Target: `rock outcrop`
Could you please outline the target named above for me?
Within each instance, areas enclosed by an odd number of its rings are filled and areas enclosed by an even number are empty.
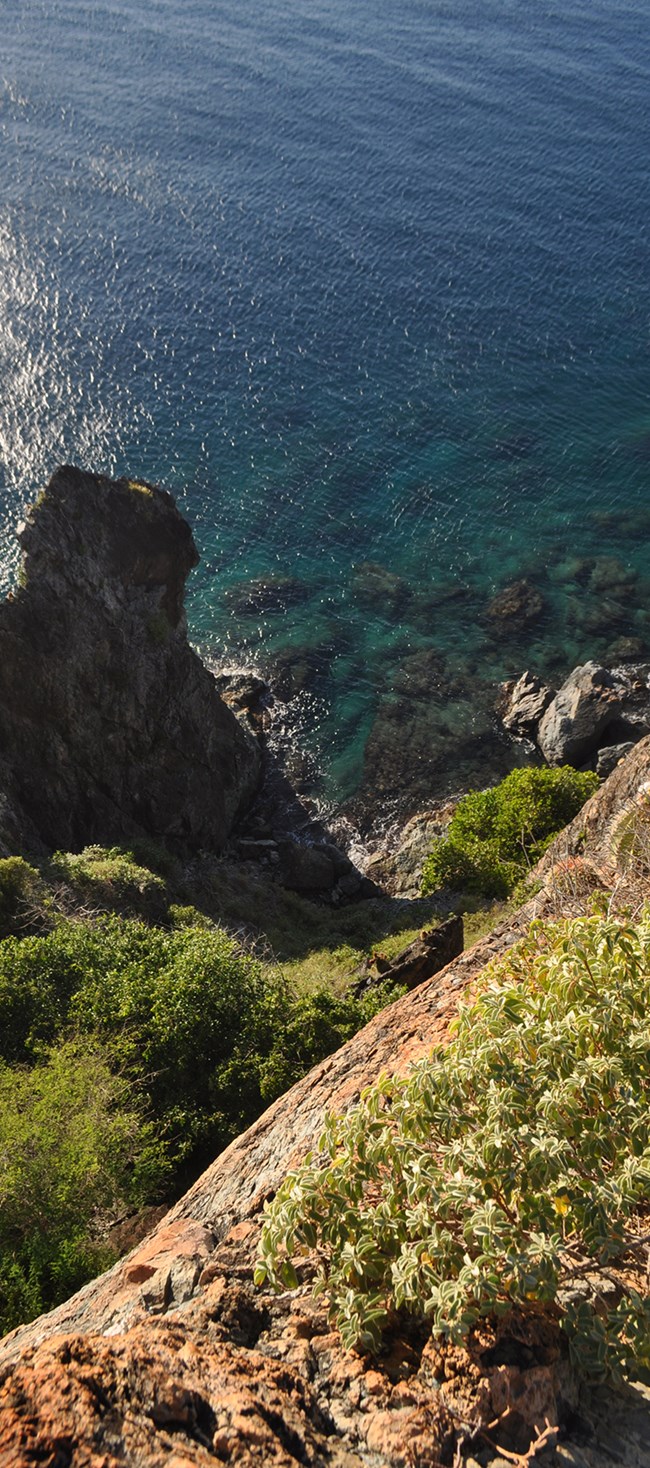
[[[221,849],[237,814],[255,790],[260,768],[260,748],[219,697],[214,679],[188,644],[183,606],[185,580],[198,558],[192,535],[170,494],[141,482],[109,479],[66,466],[57,471],[18,532],[25,555],[20,586],[0,608],[0,842],[7,851],[36,844],[76,849],[91,841],[119,841],[143,833],[191,848]]]
[[[642,1389],[621,1399],[598,1392],[596,1399],[577,1401],[551,1343],[485,1338],[477,1356],[452,1347],[445,1352],[408,1329],[394,1336],[386,1355],[374,1363],[344,1351],[321,1302],[311,1297],[311,1263],[300,1265],[300,1287],[275,1297],[255,1290],[251,1279],[263,1205],[316,1140],[326,1108],[346,1109],[382,1070],[401,1071],[446,1038],[458,1005],[492,958],[508,950],[534,918],[574,914],[589,907],[595,886],[607,890],[613,904],[629,901],[625,870],[619,866],[616,833],[629,810],[645,809],[650,778],[650,739],[644,739],[548,850],[538,869],[542,889],[519,912],[438,974],[380,1014],[335,1055],[327,1058],[233,1143],[135,1251],[51,1314],[11,1334],[0,1345],[0,1461],[9,1468],[72,1464],[77,1468],[114,1468],[126,1462],[146,1468],[179,1468],[221,1462],[289,1468],[298,1461],[319,1468],[436,1468],[462,1459],[454,1447],[475,1437],[484,1463],[486,1441],[494,1443],[497,1416],[512,1427],[548,1421],[551,1444],[558,1419],[558,1392],[567,1394],[574,1420],[584,1411],[582,1444],[543,1461],[603,1468],[640,1468],[650,1460],[650,1412]],[[513,1462],[521,1440],[498,1438]],[[601,1416],[590,1440],[588,1424]]]
[[[609,774],[617,762],[633,745],[650,731],[650,669],[646,663],[609,669],[591,660],[575,668],[555,694],[538,676],[526,670],[516,682],[502,685],[499,710],[503,724],[512,734],[534,740],[547,763],[554,765],[570,764],[579,767],[589,763],[603,776]]]
[[[509,700],[502,716],[504,726],[513,734],[524,737],[533,737],[541,719],[553,697],[553,690],[536,675],[526,670],[513,686],[509,696]]]
[[[600,738],[621,712],[621,692],[618,682],[608,670],[593,662],[588,662],[574,670],[545,711],[537,731],[537,743],[547,762],[553,765],[580,764],[596,749]]]
[[[404,984],[409,992],[434,976],[463,952],[464,932],[462,915],[453,915],[433,929],[424,931],[392,960],[376,952],[372,958],[376,973],[367,972],[354,987],[355,994],[362,994],[387,980],[396,984]]]

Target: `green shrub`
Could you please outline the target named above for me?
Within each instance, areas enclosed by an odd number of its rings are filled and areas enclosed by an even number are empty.
[[[337,996],[328,990],[320,989],[309,994],[296,996],[270,1054],[260,1067],[260,1093],[266,1104],[277,1098],[321,1060],[341,1047],[380,1010],[405,992],[404,987],[386,983],[377,986],[362,998],[356,999],[349,995]]]
[[[180,1181],[186,1181],[188,1168],[195,1171],[260,1114],[266,1104],[325,1055],[337,1048],[398,990],[383,991],[370,1002],[323,993],[300,998],[281,974],[242,952],[234,940],[217,927],[192,925],[166,930],[112,916],[93,922],[62,922],[48,935],[19,941],[10,937],[0,947],[0,1058],[10,1065],[35,1063],[44,1047],[71,1031],[97,1036],[110,1052],[114,1068],[138,1086],[146,1085],[152,1117],[162,1138],[173,1147]]]
[[[219,928],[181,927],[169,932],[113,921],[102,926],[107,951],[115,941],[119,958],[86,978],[73,999],[70,1015],[81,1028],[101,1035],[112,1044],[128,1074],[146,1078],[153,1111],[164,1134],[172,1139],[179,1162],[193,1154],[197,1163],[212,1156],[262,1109],[261,1095],[243,1084],[233,1111],[230,1082],[221,1075],[237,1048],[248,1058],[269,1052],[289,1001],[278,976],[269,974],[259,962],[242,953],[235,942]],[[123,930],[128,926],[134,947],[123,951]]]
[[[526,941],[486,972],[480,997],[461,1011],[451,1043],[413,1067],[405,1079],[381,1078],[346,1117],[329,1116],[316,1153],[285,1180],[266,1216],[256,1278],[279,1286],[297,1283],[291,1255],[317,1248],[322,1265],[321,1286],[327,1288],[345,1345],[377,1348],[384,1328],[401,1310],[428,1321],[435,1332],[459,1341],[480,1317],[522,1308],[561,1319],[575,1363],[588,1375],[603,1377],[650,1367],[650,1304],[647,1277],[647,1208],[650,1201],[650,914],[632,929],[598,916],[532,930]]]
[[[171,904],[169,908],[169,917],[174,928],[188,927],[208,929],[213,929],[216,925],[213,921],[193,905]]]
[[[51,930],[40,936],[10,936],[0,943],[0,1333],[56,1304],[109,1262],[101,1237],[116,1203],[152,1202],[179,1190],[269,1103],[310,1067],[339,1046],[384,1003],[401,992],[384,987],[363,1001],[318,991],[305,998],[281,973],[254,958],[194,907],[166,907],[170,929],[115,915],[72,920],[48,913]],[[51,870],[92,907],[134,904],[134,892],[165,893],[161,880],[136,862],[136,849],[90,847],[78,855],[58,854]],[[22,893],[37,874],[19,859],[0,864],[0,911],[3,867],[7,893]]]
[[[240,1121],[224,1109],[219,1073],[238,1045],[248,1055],[269,1054],[292,1001],[280,979],[246,956],[222,930],[190,927],[169,931],[114,916],[91,922],[62,922],[44,938],[8,939],[0,947],[0,1056],[9,1064],[34,1063],[44,1045],[50,1045],[63,1033],[73,1030],[98,1036],[110,1048],[114,1066],[139,1085],[146,1081],[152,1113],[161,1134],[175,1143],[179,1161],[200,1150],[201,1158],[229,1142]],[[259,1093],[249,1104],[257,1115],[264,1105]]]
[[[577,771],[567,766],[556,769],[542,768],[515,769],[498,785],[482,792],[471,792],[461,799],[452,817],[446,835],[437,842],[424,864],[422,890],[425,895],[445,886],[490,897],[505,897],[542,854],[552,839],[576,814],[599,784],[595,773]]]
[[[70,884],[83,902],[92,908],[132,912],[151,921],[164,921],[168,914],[165,881],[147,866],[139,864],[133,851],[120,847],[106,848],[92,844],[78,854],[56,852],[51,861],[51,875]]]
[[[108,947],[99,928],[83,923],[61,922],[53,932],[43,937],[30,937],[20,940],[12,936],[0,943],[0,1059],[11,1065],[36,1062],[44,1046],[52,1044],[68,1023],[70,1003],[73,995],[93,972],[101,972],[104,962],[109,960]]]
[[[163,1147],[156,1140],[126,1082],[112,1072],[106,1056],[93,1044],[66,1042],[31,1069],[0,1066],[0,1334],[58,1302],[109,1262],[109,1251],[96,1240],[95,1215],[125,1202],[137,1204],[161,1185],[167,1166]]]
[[[14,856],[0,860],[0,938],[19,932],[25,927],[28,917],[29,906],[39,899],[43,886],[39,873],[21,857]]]

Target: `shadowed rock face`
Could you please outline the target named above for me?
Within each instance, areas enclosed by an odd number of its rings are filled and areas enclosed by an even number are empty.
[[[76,848],[96,839],[106,843],[144,833],[192,847],[221,848],[237,813],[256,788],[260,763],[259,748],[219,698],[214,680],[187,643],[183,598],[186,576],[199,559],[190,530],[168,493],[134,481],[109,479],[66,466],[58,470],[18,533],[25,554],[21,587],[0,608],[0,787],[0,843],[15,851],[17,828],[26,844]]]

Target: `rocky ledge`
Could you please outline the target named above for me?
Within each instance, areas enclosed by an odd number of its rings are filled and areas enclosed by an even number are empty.
[[[551,765],[571,764],[577,767],[591,765],[601,777],[608,775],[619,761],[650,729],[650,665],[640,664],[609,669],[592,660],[574,669],[556,692],[537,675],[526,670],[517,681],[503,685],[500,710],[504,726],[511,733],[534,741],[543,757]]]
[[[0,608],[0,853],[59,846],[74,850],[92,841],[121,841],[142,833],[190,848],[221,850],[238,813],[252,797],[260,775],[259,745],[220,699],[214,679],[188,644],[183,604],[185,582],[198,557],[191,532],[170,494],[140,481],[105,478],[68,466],[58,469],[18,532],[24,555],[19,587]]]
[[[314,1143],[327,1108],[346,1109],[382,1070],[400,1071],[446,1037],[459,1004],[492,957],[508,950],[535,917],[570,915],[587,909],[596,888],[607,891],[613,904],[639,904],[648,894],[647,870],[631,882],[619,859],[620,822],[649,789],[650,737],[641,741],[544,856],[538,871],[540,890],[517,914],[427,982],[381,1013],[338,1052],[313,1070],[229,1147],[143,1243],[112,1270],[48,1316],[11,1334],[0,1346],[0,1461],[9,1468],[115,1468],[128,1462],[142,1468],[187,1468],[219,1462],[289,1468],[297,1462],[322,1468],[440,1468],[441,1463],[488,1462],[498,1440],[502,1463],[532,1463],[532,1455],[519,1447],[540,1425],[547,1448],[538,1461],[582,1468],[641,1468],[650,1461],[650,1411],[643,1390],[583,1397],[547,1342],[487,1338],[473,1355],[457,1347],[443,1350],[415,1333],[397,1334],[376,1363],[344,1351],[323,1307],[311,1294],[311,1263],[305,1259],[299,1288],[274,1297],[253,1288],[253,1264],[264,1202]]]

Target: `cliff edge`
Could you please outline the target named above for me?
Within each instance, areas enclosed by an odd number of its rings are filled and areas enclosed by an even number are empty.
[[[141,833],[190,848],[221,849],[237,815],[255,791],[260,771],[260,749],[219,697],[214,679],[188,644],[183,602],[186,578],[199,559],[191,532],[169,493],[139,481],[107,478],[67,466],[58,469],[18,532],[24,555],[19,587],[0,608],[0,851],[2,855],[39,846],[77,849],[92,841],[119,842]]]
[[[612,905],[639,907],[650,891],[647,863],[631,874],[618,863],[616,836],[621,819],[647,792],[650,773],[650,737],[640,742],[548,851],[538,869],[540,891],[512,917],[429,981],[382,1012],[335,1055],[320,1064],[231,1145],[138,1248],[57,1310],[8,1336],[0,1347],[0,1456],[8,1468],[72,1464],[77,1468],[114,1468],[127,1462],[151,1468],[185,1468],[216,1462],[340,1468],[432,1468],[463,1461],[462,1445],[479,1437],[489,1447],[496,1420],[548,1424],[549,1462],[588,1468],[617,1464],[640,1468],[650,1460],[650,1412],[641,1388],[620,1399],[601,1389],[588,1406],[582,1446],[552,1449],[561,1400],[578,1422],[583,1409],[554,1359],[521,1340],[488,1341],[479,1360],[454,1347],[445,1353],[407,1332],[394,1338],[377,1363],[344,1351],[321,1301],[311,1298],[311,1261],[305,1260],[299,1287],[276,1296],[253,1289],[253,1266],[264,1202],[314,1143],[327,1108],[346,1109],[382,1070],[400,1071],[446,1038],[459,1004],[492,958],[503,953],[525,932],[532,919],[575,915],[588,908],[595,890],[606,892]],[[505,1461],[522,1465],[538,1459],[530,1448],[520,1453],[513,1438]]]

